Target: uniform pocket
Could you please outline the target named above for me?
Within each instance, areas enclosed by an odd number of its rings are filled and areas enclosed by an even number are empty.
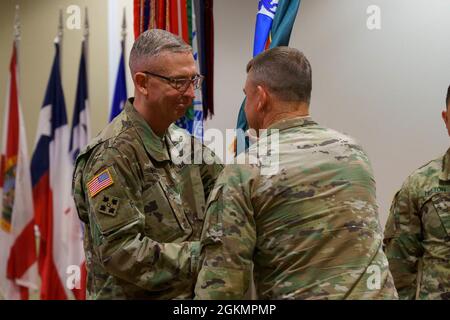
[[[438,215],[447,234],[448,235],[450,236],[450,193],[441,193],[432,197],[432,201]]]
[[[175,199],[173,199],[174,196],[166,194],[160,181],[156,182],[156,183],[143,193],[143,199],[145,218],[145,231],[148,236],[154,240],[160,242],[170,242],[180,238],[184,235],[192,233],[192,229],[184,214],[181,204],[177,204]]]

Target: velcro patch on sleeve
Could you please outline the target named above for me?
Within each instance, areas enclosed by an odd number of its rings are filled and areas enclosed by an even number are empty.
[[[98,210],[98,212],[114,217],[116,214],[119,206],[119,202],[120,202],[118,198],[111,196],[103,196],[103,199]]]
[[[108,169],[105,169],[105,170],[101,172],[92,178],[87,184],[87,188],[89,192],[89,195],[91,198],[98,194],[99,192],[112,185],[114,182],[110,173]]]

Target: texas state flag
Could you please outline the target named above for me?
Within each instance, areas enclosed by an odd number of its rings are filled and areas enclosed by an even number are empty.
[[[55,56],[43,104],[40,111],[36,142],[31,164],[31,168],[35,219],[40,231],[39,270],[42,282],[41,289],[41,299],[68,299],[83,295],[80,291],[81,270],[80,265],[84,258],[80,249],[82,233],[71,195],[72,160],[69,151],[69,128],[67,119],[65,101],[61,82],[60,65],[60,46],[58,41],[55,45]]]

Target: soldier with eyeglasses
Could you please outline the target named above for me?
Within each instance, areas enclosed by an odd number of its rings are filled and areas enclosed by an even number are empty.
[[[194,154],[182,154],[184,161],[174,161],[174,156],[182,156],[175,150],[190,150],[183,146],[202,143],[174,124],[192,104],[196,89],[200,88],[203,78],[197,71],[191,47],[180,38],[166,31],[154,29],[145,32],[136,39],[130,54],[129,65],[135,89],[135,97],[128,100],[123,111],[78,155],[73,180],[73,193],[79,216],[85,227],[85,250],[88,275],[87,296],[91,299],[179,299],[192,298],[200,247],[199,239],[203,222],[203,212],[205,201],[223,166],[217,162],[211,165],[193,163]],[[190,149],[213,155],[205,146]]]

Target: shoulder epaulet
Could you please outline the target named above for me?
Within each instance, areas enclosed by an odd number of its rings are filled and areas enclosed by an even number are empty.
[[[84,147],[78,156],[78,158],[83,157],[87,154],[97,146],[101,144],[116,138],[118,136],[123,132],[129,129],[131,126],[129,121],[124,120],[122,114],[117,117],[110,123],[93,139],[89,143],[86,147]]]

